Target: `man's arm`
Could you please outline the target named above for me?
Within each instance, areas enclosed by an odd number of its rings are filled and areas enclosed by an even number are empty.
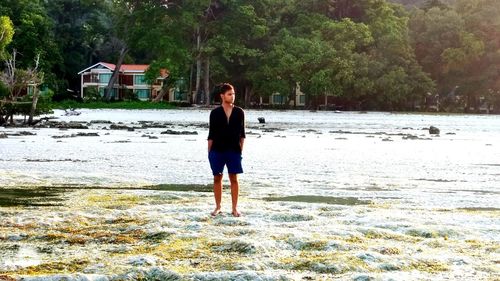
[[[208,150],[210,153],[210,151],[212,147],[214,135],[214,116],[213,111],[211,111],[209,121],[209,132],[207,140],[208,140]]]
[[[245,117],[243,109],[242,112],[242,116],[240,136],[240,148],[242,152],[243,150],[244,142],[246,137],[245,126]]]

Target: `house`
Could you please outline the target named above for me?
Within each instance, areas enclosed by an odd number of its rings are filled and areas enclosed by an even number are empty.
[[[305,93],[301,91],[300,84],[298,83],[296,85],[294,99],[296,100],[290,99],[287,95],[283,95],[279,93],[273,93],[268,99],[268,103],[272,105],[284,105],[288,104],[290,106],[304,107],[305,105],[306,97]],[[260,102],[262,105],[263,101],[262,97]]]
[[[122,64],[119,72],[119,76],[112,90],[111,97],[117,99],[122,99],[127,97],[127,94],[131,92],[135,94],[139,100],[150,100],[156,96],[161,90],[163,78],[169,73],[163,68],[159,76],[152,85],[148,84],[145,79],[145,73],[149,67],[149,65],[137,64]],[[98,63],[86,68],[78,73],[81,78],[81,88],[80,95],[82,99],[91,87],[96,89],[100,96],[104,96],[105,90],[115,69],[115,64],[103,62]],[[171,94],[165,95],[166,99],[173,98]]]

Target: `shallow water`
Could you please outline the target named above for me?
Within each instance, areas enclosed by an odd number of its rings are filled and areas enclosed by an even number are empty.
[[[498,274],[500,225],[500,183],[500,116],[309,112],[305,111],[247,111],[247,137],[243,157],[245,173],[241,177],[241,207],[244,217],[236,219],[229,216],[229,193],[224,194],[224,215],[214,219],[208,216],[212,204],[211,179],[206,150],[208,110],[196,109],[180,110],[82,110],[82,115],[67,117],[57,110],[53,115],[65,121],[107,120],[138,128],[133,131],[108,130],[109,124],[91,123],[88,130],[5,128],[0,131],[11,135],[22,131],[35,132],[35,136],[11,136],[0,140],[0,213],[0,271],[14,276],[38,274],[100,274],[112,278],[135,268],[134,263],[144,263],[144,268],[160,267],[192,280],[234,279],[236,275],[251,281],[256,276],[264,280],[313,278],[318,280],[336,278],[344,280],[367,278],[417,280],[492,280]],[[167,128],[141,128],[140,121],[168,122]],[[78,132],[96,132],[98,137],[53,138]],[[171,135],[159,134],[168,129],[179,131],[196,131],[198,135]],[[424,129],[432,125],[442,130],[440,136],[432,136]],[[261,115],[267,119],[265,125],[256,122]],[[77,266],[55,264],[61,260]],[[20,250],[30,253],[24,261]],[[108,222],[125,217],[117,225]],[[419,139],[405,139],[409,134]],[[208,262],[208,256],[219,263]]]

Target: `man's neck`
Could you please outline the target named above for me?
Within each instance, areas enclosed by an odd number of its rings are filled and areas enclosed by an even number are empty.
[[[234,107],[234,104],[232,103],[227,103],[223,102],[221,106],[225,109],[229,109]]]

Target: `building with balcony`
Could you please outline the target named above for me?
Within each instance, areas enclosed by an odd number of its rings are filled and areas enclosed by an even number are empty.
[[[145,73],[149,66],[150,65],[122,64],[120,68],[118,78],[112,89],[111,97],[115,99],[122,99],[126,98],[127,94],[131,92],[135,94],[139,100],[151,100],[161,89],[163,77],[160,75],[152,85],[148,84],[145,79]],[[81,98],[85,98],[85,93],[91,88],[93,88],[98,92],[100,96],[104,96],[105,90],[117,65],[104,62],[99,62],[79,72],[81,79],[81,89],[80,94]]]

